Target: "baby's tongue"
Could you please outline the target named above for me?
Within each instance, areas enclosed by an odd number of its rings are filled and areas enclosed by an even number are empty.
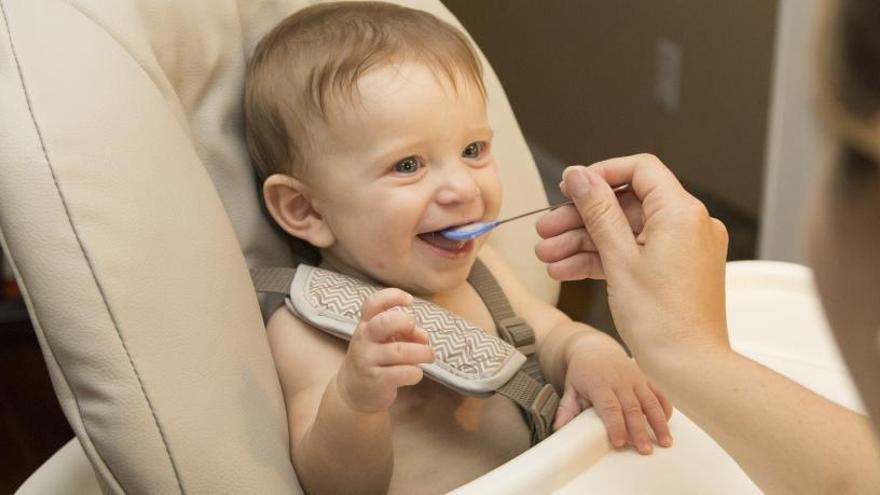
[[[465,242],[463,241],[457,241],[448,239],[438,232],[430,232],[428,233],[420,234],[417,236],[424,241],[435,246],[445,250],[455,251],[460,249]]]

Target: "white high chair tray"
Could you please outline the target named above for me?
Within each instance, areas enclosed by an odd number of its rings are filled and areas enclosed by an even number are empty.
[[[489,493],[553,493],[558,494],[603,493],[628,494],[660,493],[689,494],[744,494],[761,492],[732,459],[707,435],[677,409],[669,423],[676,444],[670,449],[656,448],[651,456],[641,456],[631,449],[614,451],[607,442],[604,427],[592,410],[587,410],[559,432],[525,453],[454,492],[459,495]],[[813,287],[811,271],[803,266],[776,262],[748,261],[728,263],[727,284],[727,306],[731,344],[737,351],[777,371],[846,407],[865,412],[830,333]]]

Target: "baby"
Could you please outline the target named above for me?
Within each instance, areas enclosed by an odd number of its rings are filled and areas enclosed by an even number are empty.
[[[482,238],[456,244],[431,233],[470,222],[496,219],[502,199],[479,61],[464,34],[427,13],[380,2],[319,4],[288,17],[261,41],[249,67],[246,92],[247,137],[251,155],[261,177],[266,208],[281,228],[319,251],[321,267],[393,288],[377,292],[363,304],[361,320],[350,343],[315,329],[281,306],[268,321],[268,334],[287,405],[292,460],[304,488],[310,493],[443,493],[500,465],[529,448],[529,429],[515,403],[499,394],[488,398],[467,397],[424,378],[419,364],[434,360],[427,335],[401,307],[409,305],[414,294],[445,308],[493,335],[498,335],[488,309],[467,279],[477,256],[499,282],[515,311],[535,329],[542,374],[562,395],[553,429],[558,429],[591,404],[605,423],[611,443],[618,447],[630,442],[641,453],[652,452],[651,429],[660,445],[670,446],[669,404],[614,340],[533,297]]]

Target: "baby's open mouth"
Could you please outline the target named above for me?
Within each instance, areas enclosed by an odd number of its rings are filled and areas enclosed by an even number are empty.
[[[441,234],[439,230],[438,231],[430,232],[419,234],[418,237],[425,242],[433,246],[446,251],[455,252],[461,251],[469,241],[457,241],[448,239]]]

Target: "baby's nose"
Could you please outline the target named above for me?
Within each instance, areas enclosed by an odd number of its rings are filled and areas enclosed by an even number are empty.
[[[447,174],[437,194],[437,201],[442,204],[466,203],[477,199],[481,194],[479,185],[467,168],[462,167]]]

